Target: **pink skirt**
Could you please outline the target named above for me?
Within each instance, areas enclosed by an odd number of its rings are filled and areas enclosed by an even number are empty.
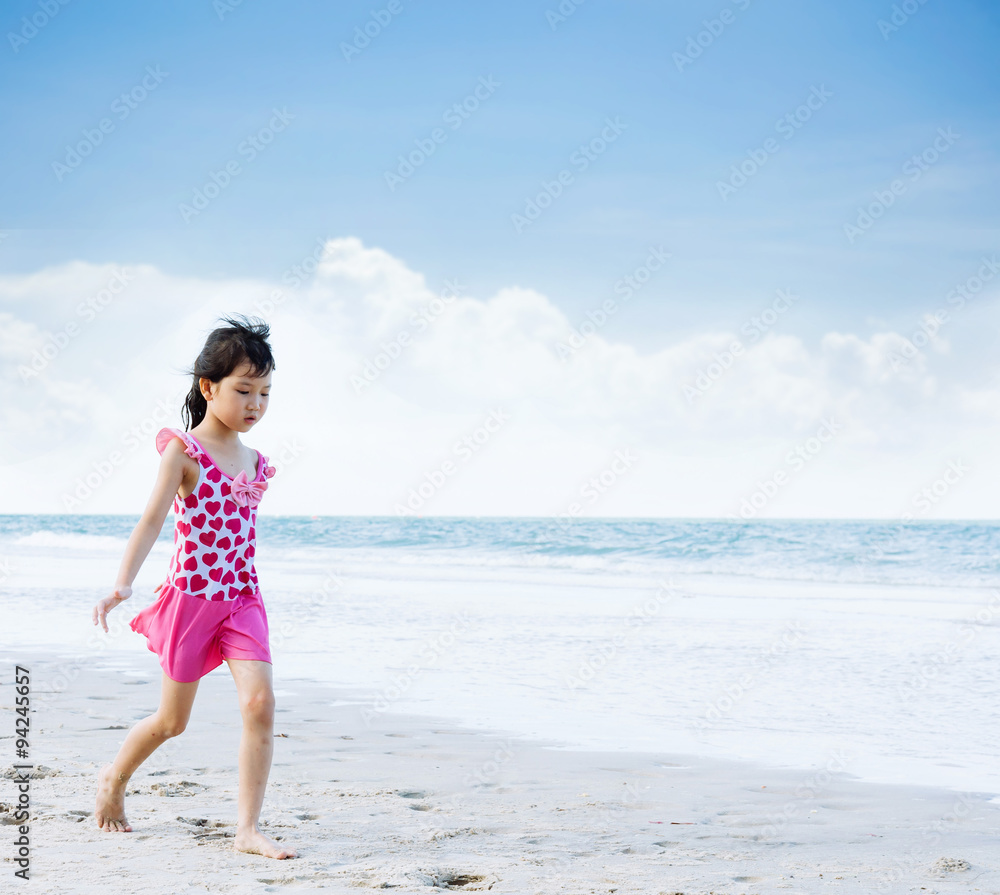
[[[173,585],[165,583],[161,588],[157,600],[137,614],[129,623],[133,630],[146,636],[148,649],[157,654],[164,673],[177,682],[194,682],[217,667],[227,658],[259,660],[271,663],[267,617],[259,588],[251,595],[241,595],[230,601],[212,601],[185,593]]]

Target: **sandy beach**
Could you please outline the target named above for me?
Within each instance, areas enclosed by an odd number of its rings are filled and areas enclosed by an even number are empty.
[[[606,893],[925,892],[1000,892],[996,843],[1000,828],[1000,804],[992,794],[861,782],[843,771],[845,757],[832,755],[825,768],[782,769],[675,754],[570,751],[496,732],[465,730],[444,719],[386,712],[365,715],[363,707],[335,689],[303,679],[274,678],[277,700],[274,760],[260,825],[267,833],[297,848],[300,857],[280,862],[232,849],[237,791],[236,756],[240,724],[233,683],[225,665],[203,678],[187,730],[161,747],[131,778],[125,807],[134,831],[115,835],[97,829],[93,817],[96,771],[114,756],[128,726],[157,708],[160,674],[151,656],[144,675],[95,666],[67,666],[66,656],[32,650],[30,655],[3,654],[6,686],[17,662],[30,667],[33,681],[30,888],[36,893],[159,892],[167,893],[387,889],[417,893],[443,889],[513,893]],[[16,871],[12,735],[4,734],[3,859],[7,876]],[[4,686],[4,716],[13,720],[13,687]]]

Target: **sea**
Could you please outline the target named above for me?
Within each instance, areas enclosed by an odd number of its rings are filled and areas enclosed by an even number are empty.
[[[1000,523],[842,520],[725,520],[624,518],[288,517],[259,515],[255,564],[269,620],[276,695],[293,692],[305,680],[332,685],[370,724],[392,712],[419,713],[561,749],[620,750],[711,756],[793,768],[833,768],[864,780],[939,786],[965,792],[1000,793],[1000,588]],[[138,516],[62,515],[0,515],[0,594],[5,652],[30,662],[33,649],[67,656],[66,672],[35,687],[72,693],[72,669],[83,662],[129,675],[159,673],[158,660],[127,621],[155,599],[174,545],[170,515],[134,582],[134,596],[110,613],[108,634],[92,625],[92,606],[110,591]]]

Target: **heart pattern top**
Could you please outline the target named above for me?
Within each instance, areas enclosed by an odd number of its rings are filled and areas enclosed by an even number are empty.
[[[200,467],[198,480],[193,491],[185,498],[175,495],[173,505],[175,517],[174,536],[175,549],[165,582],[190,595],[214,601],[234,600],[241,595],[252,595],[259,586],[254,566],[256,509],[258,502],[234,500],[233,485],[236,480],[218,468],[193,435],[176,428],[162,428],[156,436],[156,447],[161,456],[171,438],[178,437],[185,443],[185,453],[198,461]],[[266,478],[276,474],[265,457],[258,451],[257,477],[248,485],[259,495],[266,487]],[[246,482],[246,473],[241,471],[242,482]]]

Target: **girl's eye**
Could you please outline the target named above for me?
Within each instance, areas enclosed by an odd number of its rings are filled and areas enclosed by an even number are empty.
[[[237,391],[241,394],[248,394],[248,391],[243,391],[239,390]]]

